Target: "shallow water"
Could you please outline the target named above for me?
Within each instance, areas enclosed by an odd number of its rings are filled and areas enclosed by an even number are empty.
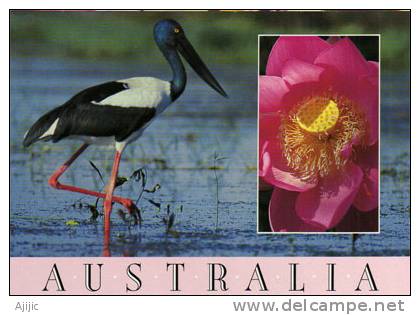
[[[161,188],[154,193],[144,192],[139,202],[143,220],[141,226],[130,225],[119,214],[120,206],[115,205],[112,217],[112,236],[111,252],[113,256],[218,256],[361,255],[409,255],[409,89],[409,77],[405,75],[388,75],[383,77],[381,159],[384,172],[381,181],[381,235],[361,235],[353,246],[351,235],[257,235],[256,149],[257,139],[256,104],[256,70],[252,67],[212,66],[213,72],[229,95],[229,99],[222,98],[191,73],[185,94],[160,117],[154,121],[141,138],[124,152],[119,176],[129,177],[136,169],[143,168],[147,174],[146,189],[151,189],[158,183]],[[70,141],[62,141],[56,144],[39,143],[26,150],[20,145],[25,131],[42,113],[62,103],[82,88],[110,80],[147,75],[165,78],[169,73],[166,67],[77,62],[65,60],[35,60],[13,59],[11,65],[11,200],[10,204],[11,256],[99,256],[102,252],[102,216],[94,219],[87,205],[95,205],[95,198],[51,189],[47,183],[48,176],[81,144]],[[104,188],[100,178],[88,161],[93,161],[107,181],[112,161],[113,148],[95,147],[87,150],[63,177],[63,182],[99,190]],[[132,179],[117,188],[116,193],[136,200],[141,190],[140,183]],[[168,214],[168,208],[175,218],[171,233],[167,233],[164,221]]]

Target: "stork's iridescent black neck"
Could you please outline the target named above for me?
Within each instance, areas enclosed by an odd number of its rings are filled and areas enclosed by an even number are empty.
[[[172,79],[170,82],[170,92],[172,101],[174,101],[182,94],[184,90],[186,85],[187,79],[185,68],[178,53],[175,48],[166,48],[166,47],[161,50],[170,65],[172,70]]]
[[[187,39],[181,26],[175,20],[162,20],[155,25],[154,32],[155,41],[170,65],[173,73],[173,77],[171,81],[171,97],[173,101],[181,95],[185,88],[187,79],[185,69],[178,53],[179,52],[202,79],[210,85],[214,89],[223,96],[227,97],[227,95],[223,89],[208,69]]]

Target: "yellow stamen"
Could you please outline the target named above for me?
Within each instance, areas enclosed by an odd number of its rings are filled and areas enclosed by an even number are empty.
[[[343,168],[351,157],[342,155],[343,148],[351,141],[356,138],[360,139],[358,145],[363,146],[367,128],[367,123],[364,116],[358,109],[359,105],[342,96],[327,93],[322,95],[314,95],[296,104],[289,114],[281,117],[281,121],[279,133],[280,146],[288,165],[297,177],[310,182],[331,175]]]
[[[335,126],[339,117],[339,110],[336,102],[332,100],[326,100],[323,98],[313,98],[306,102],[298,111],[296,116],[299,126],[303,129],[309,132],[314,133],[324,132],[330,129]]]

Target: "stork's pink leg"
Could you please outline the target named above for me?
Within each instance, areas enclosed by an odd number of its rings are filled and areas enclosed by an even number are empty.
[[[110,232],[110,217],[112,209],[113,192],[114,192],[116,180],[118,175],[118,171],[121,157],[121,153],[117,149],[115,156],[111,175],[107,189],[106,196],[104,202],[104,221],[105,247],[109,246]]]
[[[71,165],[86,149],[90,144],[84,144],[70,157],[71,158],[67,161],[54,172],[49,179],[49,183],[52,187],[57,189],[70,191],[105,199],[107,194],[74,186],[62,184],[58,181],[61,176]],[[137,208],[132,200],[116,196],[112,196],[112,201],[119,203],[125,207],[126,207],[130,214],[137,214],[132,211],[137,211]]]

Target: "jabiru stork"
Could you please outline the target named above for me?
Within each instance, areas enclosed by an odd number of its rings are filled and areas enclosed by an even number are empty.
[[[53,188],[76,192],[104,199],[104,243],[106,249],[109,245],[110,237],[110,218],[113,201],[121,204],[132,214],[138,216],[139,211],[132,200],[113,195],[121,157],[126,146],[139,138],[150,123],[181,95],[185,88],[187,80],[185,69],[178,52],[182,55],[199,76],[211,87],[221,95],[227,97],[226,93],[208,69],[186,37],[183,29],[179,23],[173,20],[165,19],[156,23],[154,27],[154,40],[171,67],[173,76],[171,81],[166,81],[151,77],[137,77],[108,82],[85,89],[75,95],[62,105],[51,110],[36,121],[24,136],[23,145],[27,147],[40,140],[56,142],[66,138],[80,139],[84,144],[61,166],[53,173],[48,182]],[[111,175],[104,193],[59,183],[59,178],[86,149],[90,144],[113,144],[115,148],[115,155]]]

